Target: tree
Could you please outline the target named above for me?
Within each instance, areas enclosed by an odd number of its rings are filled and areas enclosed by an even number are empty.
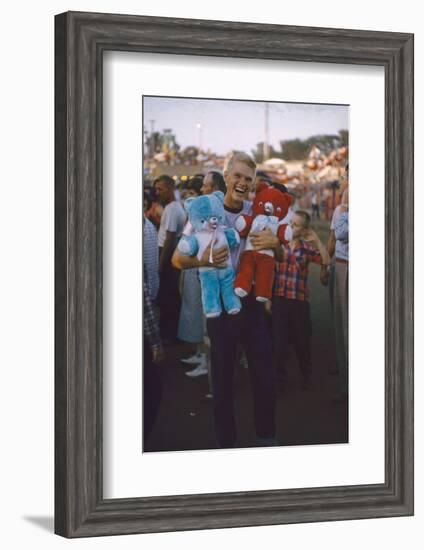
[[[180,153],[180,157],[183,161],[187,161],[194,162],[196,159],[199,153],[199,151],[198,147],[194,146],[186,146]]]
[[[348,146],[348,130],[340,130],[338,134],[330,135],[325,134],[312,136],[303,140],[298,138],[289,140],[284,140],[280,141],[281,150],[280,155],[284,160],[301,160],[306,159],[311,148],[315,145],[321,150],[321,152],[327,155],[334,149],[344,146]]]
[[[150,155],[160,152],[168,152],[173,151],[177,153],[181,149],[170,129],[168,129],[162,133],[162,132],[157,131],[150,133],[146,140],[146,144]]]
[[[349,134],[348,130],[340,130],[339,133],[341,142],[341,146],[347,146],[348,148],[349,142]]]
[[[306,141],[296,138],[296,139],[280,141],[281,155],[284,160],[298,160],[306,158],[307,155],[310,148]]]
[[[256,163],[260,163],[264,161],[264,142],[260,142],[256,145],[255,149],[251,150],[251,153]],[[268,158],[283,158],[281,152],[273,148],[272,145],[268,144]]]

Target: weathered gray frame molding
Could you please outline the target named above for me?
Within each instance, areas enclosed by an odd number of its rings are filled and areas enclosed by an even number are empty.
[[[68,12],[55,17],[56,118],[55,171],[55,320],[56,324],[55,341],[55,532],[63,536],[73,537],[230,527],[411,515],[413,509],[413,34],[299,27],[262,24]],[[386,153],[385,200],[385,308],[385,482],[381,484],[289,490],[281,490],[104,500],[102,494],[102,55],[105,50],[116,50],[373,65],[385,66],[385,149]]]

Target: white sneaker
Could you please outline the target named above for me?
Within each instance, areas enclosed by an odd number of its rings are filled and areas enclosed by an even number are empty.
[[[206,363],[206,361],[204,361],[199,365],[194,369],[194,370],[186,372],[185,374],[189,377],[193,378],[208,374],[208,369]]]
[[[197,353],[189,358],[181,359],[181,362],[186,363],[184,364],[194,365],[202,363],[205,359],[205,354]]]

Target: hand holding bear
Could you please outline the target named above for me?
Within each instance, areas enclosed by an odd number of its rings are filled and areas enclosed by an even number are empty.
[[[210,243],[203,253],[199,261],[199,267],[210,267],[223,268],[227,266],[227,262],[229,254],[228,246],[223,246],[212,250],[212,264],[210,261],[210,257],[211,245]]]

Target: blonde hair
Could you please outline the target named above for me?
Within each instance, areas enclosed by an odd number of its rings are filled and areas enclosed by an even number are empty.
[[[225,158],[223,171],[226,172],[230,170],[235,162],[240,162],[246,165],[254,171],[256,171],[256,164],[252,158],[248,154],[241,152],[231,152]]]

